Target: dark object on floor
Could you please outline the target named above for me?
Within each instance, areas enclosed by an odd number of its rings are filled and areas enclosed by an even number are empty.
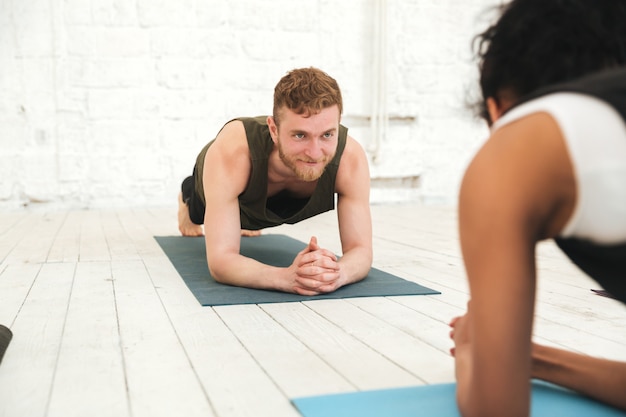
[[[2,325],[0,325],[0,363],[1,363],[5,352],[12,338],[12,333],[10,329]]]
[[[618,299],[612,295],[612,294],[605,290],[601,290],[591,289],[591,291],[598,295],[614,299]]]

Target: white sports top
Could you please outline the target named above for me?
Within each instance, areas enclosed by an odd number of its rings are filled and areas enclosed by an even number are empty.
[[[626,242],[626,125],[620,114],[606,102],[589,95],[567,92],[559,92],[540,97],[513,108],[498,120],[492,127],[492,132],[511,122],[536,112],[544,112],[550,114],[559,126],[566,142],[577,183],[577,202],[572,215],[561,232],[559,237],[568,238],[573,237],[590,240],[600,244],[613,244]]]

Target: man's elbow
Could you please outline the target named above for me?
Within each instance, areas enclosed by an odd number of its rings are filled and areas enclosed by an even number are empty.
[[[362,262],[366,272],[365,274],[369,273],[370,268],[371,269],[373,262],[373,250],[371,246],[367,247],[364,247],[362,253],[363,251],[363,257],[362,255],[363,260]]]
[[[367,261],[368,269],[372,267],[373,261],[373,251],[371,247],[367,249],[367,253],[366,257]]]
[[[209,263],[208,267],[209,273],[214,280],[219,283],[224,284],[230,284],[227,273],[225,273],[224,268],[219,265],[215,265],[211,263]]]

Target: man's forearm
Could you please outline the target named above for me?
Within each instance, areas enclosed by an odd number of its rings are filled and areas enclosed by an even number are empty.
[[[356,247],[344,253],[342,257],[338,260],[342,271],[345,275],[345,284],[353,283],[361,280],[367,276],[372,264],[372,250],[365,247]]]
[[[218,282],[229,285],[259,289],[274,290],[289,292],[294,292],[293,288],[289,288],[286,277],[287,273],[287,268],[276,267],[264,264],[255,260],[238,254],[228,256],[230,257],[226,259],[222,258],[219,262],[209,263],[211,275]]]
[[[626,409],[626,363],[602,359],[550,347],[534,344],[532,355],[533,360],[532,373],[533,377],[571,389],[598,400],[622,409]]]

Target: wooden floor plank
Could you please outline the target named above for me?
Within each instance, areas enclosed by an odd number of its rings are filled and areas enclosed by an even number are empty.
[[[77,265],[72,294],[69,303],[67,316],[47,415],[51,417],[67,417],[92,415],[118,417],[130,416],[126,378],[120,339],[111,267],[110,262],[82,262]]]
[[[19,263],[15,264],[4,264],[4,268],[0,273],[0,323],[8,327],[12,326],[19,312],[22,307],[41,268],[41,264],[32,264]]]
[[[139,261],[113,261],[112,274],[115,285],[115,295],[130,403],[131,412],[134,417],[152,417],[179,415],[190,416],[213,416],[210,405],[189,363],[187,356],[166,313],[143,263]]]
[[[29,211],[9,211],[0,213],[0,236],[7,234],[9,230],[13,229],[13,228],[29,215]]]
[[[261,308],[293,335],[350,382],[357,390],[380,389],[401,386],[409,386],[419,384],[419,379],[369,347],[337,326],[325,319],[309,308],[301,303],[278,303],[262,305]]]
[[[354,386],[345,378],[281,326],[259,307],[255,305],[241,305],[237,306],[221,306],[213,308],[229,328],[265,371],[289,398],[327,393],[344,392],[354,390]]]
[[[7,257],[23,238],[29,235],[35,226],[33,223],[41,216],[37,213],[23,212],[14,213],[0,213],[0,224],[2,228],[0,231],[0,262],[4,262]]]
[[[54,240],[48,253],[47,262],[77,262],[79,259],[80,248],[81,224],[85,211],[72,210],[68,212]]]
[[[431,310],[442,304],[428,303],[427,300],[434,296],[407,296],[405,297],[385,297],[357,298],[348,300],[351,304],[415,338],[419,339],[446,354],[451,346],[451,342],[445,338],[449,331],[448,320],[437,320],[427,313]],[[400,302],[399,298],[405,300],[411,299],[411,308]],[[445,316],[451,318],[450,313],[446,312]],[[456,311],[461,313],[460,309]]]
[[[32,219],[32,232],[24,233],[8,255],[5,261],[8,263],[17,263],[21,262],[28,263],[42,263],[47,259],[51,245],[55,238],[59,229],[67,214],[55,212],[50,214],[44,213]]]
[[[104,211],[101,215],[102,228],[111,259],[115,261],[134,260],[141,259],[138,253],[132,237],[126,231],[120,219],[117,211]]]
[[[68,301],[70,296],[76,265],[72,263],[54,263],[43,266],[15,322],[11,327],[13,338],[6,353],[0,374],[0,416],[25,417],[44,417],[46,413],[64,327]]]
[[[98,211],[86,211],[81,215],[80,232],[80,262],[110,261],[111,257],[109,249],[101,221],[101,213]]]
[[[374,316],[358,308],[349,302],[342,300],[319,300],[305,303],[312,309],[382,355],[420,379],[424,384],[450,381],[453,376],[453,363],[449,355],[418,339]],[[433,367],[434,362],[437,366]]]

